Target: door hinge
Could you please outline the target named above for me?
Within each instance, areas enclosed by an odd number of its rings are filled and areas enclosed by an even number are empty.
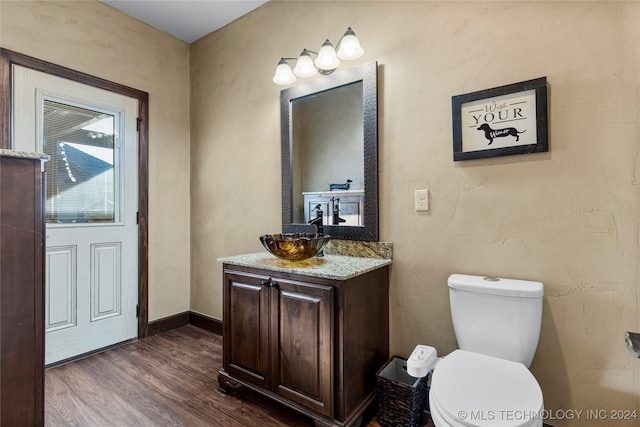
[[[136,224],[139,225],[140,215],[139,210],[136,214]]]
[[[141,128],[141,126],[142,118],[138,117],[137,119],[136,130],[139,132]]]
[[[136,306],[136,318],[139,318],[140,316],[140,307],[138,303]]]

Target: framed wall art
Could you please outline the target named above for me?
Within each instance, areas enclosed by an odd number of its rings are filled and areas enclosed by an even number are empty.
[[[451,97],[452,98],[453,134],[453,147],[454,161],[493,157],[517,154],[544,152],[548,151],[547,102],[547,81],[545,77]]]

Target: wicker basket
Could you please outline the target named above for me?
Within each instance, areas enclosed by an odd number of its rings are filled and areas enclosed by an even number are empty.
[[[394,356],[376,373],[377,393],[379,407],[378,420],[381,427],[413,427],[424,426],[424,412],[427,396],[427,383],[428,377],[418,378],[410,376],[407,372],[406,359]]]

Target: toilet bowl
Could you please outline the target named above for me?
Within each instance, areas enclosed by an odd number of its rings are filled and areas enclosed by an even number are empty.
[[[541,390],[536,380],[528,369],[534,356],[540,334],[544,288],[542,283],[522,280],[454,274],[448,280],[451,311],[454,329],[459,348],[435,364],[429,395],[429,402],[432,419],[436,427],[541,427],[543,423],[543,398]],[[408,361],[408,372],[424,372],[420,365],[425,359],[412,355]],[[435,349],[430,353],[425,350],[427,346],[417,346],[414,355],[435,353]]]
[[[537,381],[526,367],[520,363],[462,350],[456,350],[444,358],[437,366],[433,373],[429,398],[431,417],[436,427],[542,427],[543,396]]]

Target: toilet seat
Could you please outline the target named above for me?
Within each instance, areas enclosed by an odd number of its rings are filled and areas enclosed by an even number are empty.
[[[525,427],[542,426],[543,397],[540,387],[531,373],[523,364],[507,360],[461,350],[456,350],[443,359],[434,370],[429,397],[432,416],[437,427]]]

